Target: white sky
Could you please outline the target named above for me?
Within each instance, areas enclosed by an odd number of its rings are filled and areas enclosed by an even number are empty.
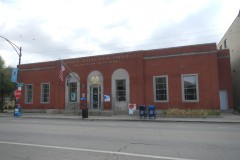
[[[138,50],[144,50],[179,46],[206,43],[218,43],[240,11],[240,0],[0,0],[0,35],[8,39],[17,45],[22,47],[22,64],[62,59],[73,58]],[[0,37],[0,54],[5,61],[6,65],[14,67],[18,64],[18,55],[7,41]]]

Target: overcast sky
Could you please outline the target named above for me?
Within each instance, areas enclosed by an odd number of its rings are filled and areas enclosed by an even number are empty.
[[[218,43],[240,11],[240,0],[0,0],[0,35],[8,39],[17,45],[22,47],[22,64],[63,59],[82,57],[97,55],[116,53],[128,51],[143,50],[207,43]],[[5,61],[6,65],[14,67],[18,64],[18,55],[8,42],[0,37],[0,54]]]

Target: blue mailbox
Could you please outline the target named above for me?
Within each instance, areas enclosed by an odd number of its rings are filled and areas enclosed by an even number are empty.
[[[156,113],[155,106],[153,105],[149,105],[148,109],[149,119],[152,118],[150,117],[156,118]]]
[[[21,116],[21,108],[19,104],[17,104],[14,110],[14,117],[18,117]]]
[[[145,105],[141,105],[140,107],[139,105],[139,115],[142,119],[142,116],[144,118],[148,117],[147,116],[146,106]]]

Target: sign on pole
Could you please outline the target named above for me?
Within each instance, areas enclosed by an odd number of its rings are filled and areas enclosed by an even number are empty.
[[[16,83],[17,82],[18,72],[18,68],[12,68],[11,82],[15,82]]]
[[[21,96],[21,90],[15,90],[14,95],[16,99],[19,99]]]
[[[22,82],[18,83],[18,87],[20,87],[24,86],[24,83],[20,83]]]

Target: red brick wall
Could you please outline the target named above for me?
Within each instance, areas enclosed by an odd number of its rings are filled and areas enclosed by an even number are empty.
[[[228,96],[228,105],[230,109],[233,109],[234,106],[233,101],[233,96],[232,79],[231,72],[230,55],[229,50],[220,50],[218,56],[218,65],[219,83],[219,90],[227,90]]]
[[[157,106],[157,109],[164,109],[176,107],[181,108],[199,108],[220,109],[219,98],[219,89],[226,88],[229,92],[229,106],[232,106],[232,93],[231,82],[229,78],[230,73],[230,64],[229,59],[222,59],[218,58],[218,54],[216,48],[216,44],[206,44],[200,45],[179,47],[146,51],[139,51],[101,56],[97,56],[73,59],[66,59],[64,61],[71,70],[79,75],[81,83],[85,85],[84,90],[80,85],[80,94],[87,91],[87,76],[93,71],[97,71],[101,72],[103,76],[104,94],[111,95],[111,77],[114,71],[120,68],[122,68],[128,71],[130,80],[130,102],[135,103],[139,105],[144,104],[148,105],[153,104]],[[51,61],[53,62],[37,63],[21,65],[20,80],[26,84],[33,84],[33,104],[24,104],[24,94],[20,100],[21,103],[24,109],[64,109],[65,101],[65,83],[59,80],[59,71],[60,61]],[[190,103],[182,101],[182,92],[181,75],[183,74],[198,74],[199,90],[199,102]],[[164,75],[168,75],[169,98],[169,102],[163,103],[154,103],[153,86],[153,76],[161,76]],[[41,83],[46,83],[44,82],[50,83],[51,98],[49,104],[40,104]],[[104,109],[112,109],[111,103],[107,102],[104,102]],[[151,59],[147,59],[150,57],[162,56],[163,55],[175,55],[171,57],[166,57]],[[48,67],[52,67],[53,68],[42,70],[27,70],[34,68],[45,68]],[[67,69],[64,73],[64,78],[66,75]],[[201,52],[204,54],[193,54]],[[22,92],[25,93],[24,86]],[[189,55],[181,55],[183,54],[191,54]]]
[[[24,96],[25,90],[25,86],[22,89],[22,96],[20,99],[20,104],[24,104],[23,107],[26,109],[30,109],[34,108],[39,109],[46,109],[55,108],[56,100],[56,93],[58,93],[58,86],[57,88],[54,86],[58,84],[58,79],[56,82],[56,74],[57,76],[55,62],[48,62],[46,63],[23,65],[21,65],[20,78],[20,82],[24,82],[25,85],[28,84],[33,84],[33,104],[26,104],[24,102],[25,94]],[[41,104],[41,94],[40,96],[41,90],[41,83],[50,83],[50,103],[46,104]],[[52,67],[48,69],[31,70],[27,70],[25,69],[38,68],[43,68],[46,67]]]
[[[93,71],[97,71],[101,72],[104,78],[103,82],[104,88],[104,94],[111,95],[112,88],[111,87],[111,77],[114,71],[120,68],[124,69],[128,71],[130,75],[130,98],[132,102],[141,102],[144,93],[142,92],[143,88],[139,85],[142,81],[143,75],[138,74],[142,74],[138,67],[142,66],[142,56],[137,52],[131,52],[129,53],[108,55],[104,56],[96,56],[84,58],[63,60],[66,65],[68,66],[71,71],[76,73],[79,75],[81,83],[80,85],[84,84],[85,85],[84,89],[80,86],[80,93],[87,93],[87,78],[89,74]],[[23,104],[23,109],[64,109],[65,101],[65,82],[61,82],[59,79],[60,61],[55,61],[51,62],[21,65],[20,81],[26,84],[33,84],[33,88],[34,92],[33,97],[34,104],[24,104],[24,96],[20,99],[20,103]],[[41,83],[45,82],[49,82],[50,84],[51,99],[49,104],[40,104]],[[32,68],[45,68],[47,67],[54,67],[53,69],[37,70],[33,70],[25,71]],[[111,103],[107,102],[103,103],[105,109],[112,109]],[[64,78],[67,75],[68,69],[64,72]],[[25,88],[23,88],[23,93],[25,93]],[[140,101],[138,100],[141,96]]]
[[[145,77],[146,75],[145,81],[146,87],[146,104],[152,104],[156,105],[158,109],[176,108],[193,108],[191,109],[198,108],[219,109],[218,82],[218,76],[217,59],[216,54],[212,53],[208,54],[194,55],[185,56],[164,58],[154,59],[145,60]],[[183,74],[198,74],[199,96],[199,102],[182,102],[182,90],[181,75]],[[168,75],[169,102],[159,102],[155,103],[153,102],[154,98],[153,91],[153,76],[162,76],[164,75]],[[177,47],[175,53],[178,52]]]

